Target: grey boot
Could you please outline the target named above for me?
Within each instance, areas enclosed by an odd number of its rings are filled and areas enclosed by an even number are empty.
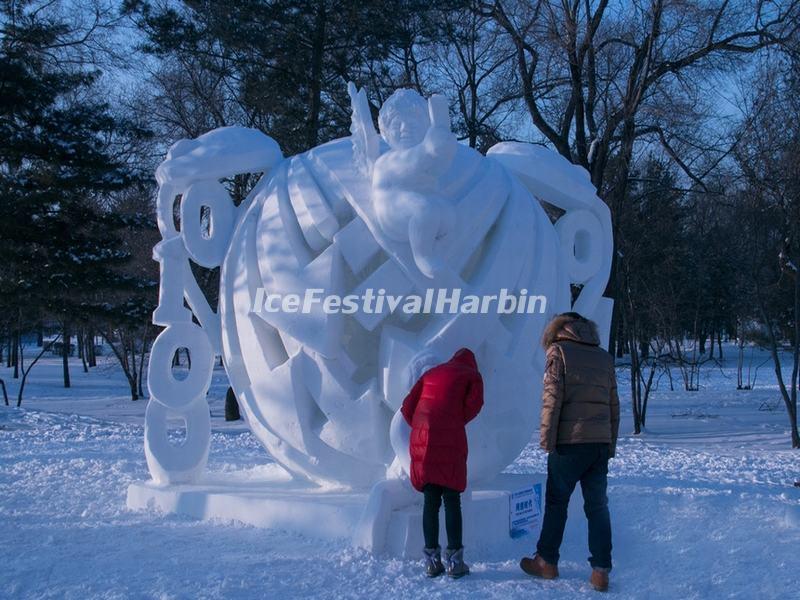
[[[455,579],[468,575],[470,571],[468,566],[463,559],[463,547],[457,550],[448,549],[446,552],[447,570],[448,576]]]
[[[426,557],[426,575],[431,578],[437,577],[446,571],[441,559],[441,547],[437,547],[432,549],[427,548],[423,549]]]

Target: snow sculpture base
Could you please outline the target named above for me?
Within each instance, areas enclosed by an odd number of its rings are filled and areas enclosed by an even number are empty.
[[[288,530],[312,537],[327,539],[349,537],[360,517],[368,494],[323,492],[311,487],[286,488],[279,484],[261,482],[233,485],[212,481],[209,476],[206,481],[193,484],[184,484],[161,486],[151,481],[133,483],[129,486],[127,494],[127,507],[134,510],[154,509],[166,513],[178,514],[204,520],[236,521],[262,528]]]
[[[258,527],[291,531],[319,539],[332,540],[346,539],[376,555],[386,555],[408,559],[418,559],[424,546],[422,531],[422,495],[397,481],[382,481],[370,492],[342,492],[325,490],[295,481],[256,480],[242,478],[240,482],[230,475],[216,480],[208,473],[205,481],[195,484],[159,485],[151,481],[132,483],[127,490],[127,507],[134,510],[157,510],[205,520],[236,521]],[[502,474],[488,484],[462,494],[462,509],[464,521],[464,544],[471,560],[504,560],[532,552],[539,531],[512,540],[509,533],[509,494],[539,482],[544,487],[544,476]],[[440,544],[446,545],[444,517],[440,514]]]

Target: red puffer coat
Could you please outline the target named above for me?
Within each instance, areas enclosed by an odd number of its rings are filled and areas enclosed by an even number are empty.
[[[483,382],[473,353],[468,348],[462,348],[448,361],[425,372],[404,400],[401,410],[404,417],[412,429],[410,441],[411,483],[420,492],[426,483],[436,484],[462,492],[466,489],[467,479],[467,459],[468,449],[465,425],[479,413],[483,405]]]

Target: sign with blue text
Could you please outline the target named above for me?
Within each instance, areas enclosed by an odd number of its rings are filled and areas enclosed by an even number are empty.
[[[517,538],[537,530],[540,525],[542,510],[542,483],[538,483],[513,492],[509,496],[509,530],[511,538]]]

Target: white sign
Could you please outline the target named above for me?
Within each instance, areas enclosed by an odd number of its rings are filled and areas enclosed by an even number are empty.
[[[542,483],[538,483],[511,493],[509,497],[509,530],[511,538],[517,538],[537,530],[540,524],[542,511]]]

